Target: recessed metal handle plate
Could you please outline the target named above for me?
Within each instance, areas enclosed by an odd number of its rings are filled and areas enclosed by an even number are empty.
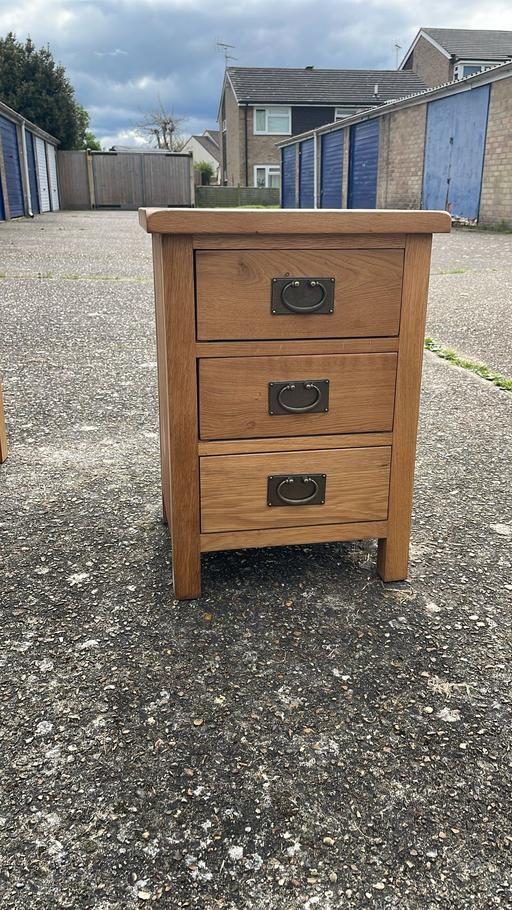
[[[267,501],[268,506],[297,506],[325,504],[326,474],[304,474],[272,475],[268,476]]]
[[[269,415],[284,415],[329,412],[329,380],[325,379],[319,380],[293,380],[269,383]]]
[[[273,278],[271,283],[272,287],[271,294],[271,311],[273,315],[325,315],[332,314],[334,310],[335,278],[286,277],[288,278]]]

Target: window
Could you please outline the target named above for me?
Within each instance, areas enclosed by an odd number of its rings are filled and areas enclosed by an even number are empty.
[[[291,135],[291,109],[288,107],[271,107],[267,108],[254,108],[254,134],[283,135]]]
[[[254,168],[254,187],[262,187],[279,188],[281,183],[280,178],[280,165],[256,165]]]
[[[454,67],[454,79],[459,80],[483,71],[495,65],[493,62],[471,61],[466,62],[459,62]]]
[[[356,113],[357,113],[357,109],[350,107],[346,106],[344,107],[339,107],[335,109],[335,121],[337,121]]]
[[[342,107],[337,107],[335,110],[335,121],[338,121],[350,116],[361,113],[366,110],[372,109],[367,107],[362,107],[344,106]]]

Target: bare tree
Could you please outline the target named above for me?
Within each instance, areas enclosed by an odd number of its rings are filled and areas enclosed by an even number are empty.
[[[167,110],[158,96],[156,108],[145,113],[142,120],[135,127],[137,133],[159,149],[166,149],[170,151],[181,151],[187,139],[183,134],[181,128],[187,118],[176,116],[172,109]]]

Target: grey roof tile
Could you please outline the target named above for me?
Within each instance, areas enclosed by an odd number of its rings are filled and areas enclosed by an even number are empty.
[[[229,67],[227,71],[237,98],[239,102],[314,105],[333,105],[350,103],[372,105],[419,91],[427,87],[421,78],[411,71],[385,70],[345,70],[323,69]],[[379,92],[378,97],[374,96],[374,88],[377,83]]]
[[[496,60],[504,60],[512,57],[512,31],[467,29],[422,28],[421,30],[431,37],[449,53],[457,57]]]

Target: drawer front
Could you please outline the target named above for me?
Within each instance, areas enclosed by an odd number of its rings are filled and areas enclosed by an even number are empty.
[[[200,437],[204,439],[220,439],[388,431],[392,429],[397,357],[396,353],[357,354],[219,358],[199,360]]]
[[[403,250],[385,250],[353,251],[270,250],[246,251],[196,251],[197,331],[199,340],[212,340],[396,336],[399,330],[403,264]]]
[[[391,451],[390,447],[375,448],[275,453],[254,455],[210,456],[200,458],[201,500],[201,527],[203,532],[209,532],[302,526],[387,519],[388,493]],[[311,502],[288,505],[287,501],[298,497]],[[281,504],[269,505],[269,498]],[[321,490],[322,474],[325,490]],[[317,501],[323,494],[324,502]]]

